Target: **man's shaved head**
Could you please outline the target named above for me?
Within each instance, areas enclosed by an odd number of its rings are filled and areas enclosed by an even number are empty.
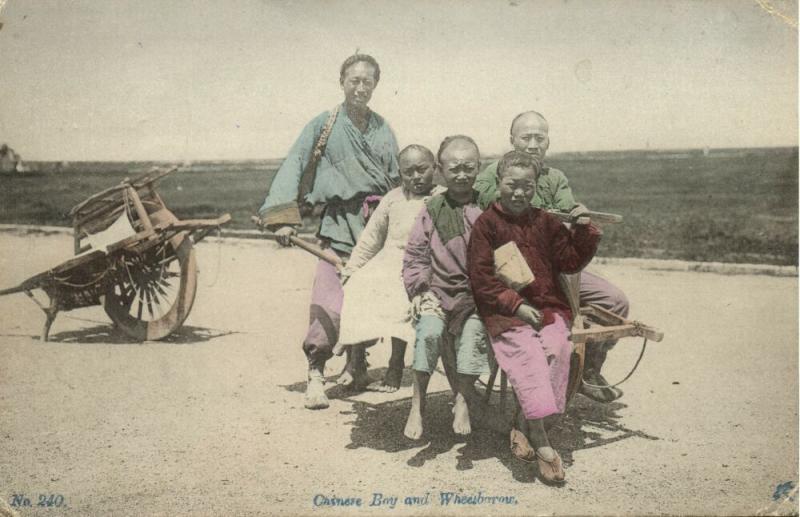
[[[546,119],[543,115],[536,111],[531,110],[518,114],[512,121],[510,129],[510,134],[514,135],[515,128],[518,123],[526,122],[532,118],[535,118],[542,122],[546,128],[549,128],[549,125]]]
[[[510,142],[516,151],[522,151],[536,156],[543,162],[550,144],[549,137],[549,126],[544,116],[535,111],[527,111],[518,115],[513,119],[510,130]]]

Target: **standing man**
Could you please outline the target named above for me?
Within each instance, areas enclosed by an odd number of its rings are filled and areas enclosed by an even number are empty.
[[[394,134],[384,119],[369,109],[367,105],[380,78],[380,67],[372,56],[357,53],[345,60],[340,69],[340,84],[344,94],[344,102],[331,111],[322,113],[307,124],[278,171],[259,213],[262,225],[276,234],[278,242],[283,246],[290,246],[290,237],[296,235],[303,216],[315,207],[323,209],[317,234],[324,247],[328,247],[346,261],[366,223],[361,209],[368,195],[383,195],[399,183],[397,156],[398,147]],[[310,409],[320,409],[330,406],[324,391],[324,367],[338,338],[340,316],[343,296],[341,283],[336,268],[327,262],[319,260],[312,290],[309,327],[302,346],[309,364],[305,406]],[[363,355],[348,362],[354,384],[368,383]]]
[[[544,166],[545,156],[550,144],[548,122],[539,112],[529,111],[518,115],[513,119],[510,130],[510,142],[514,149],[536,156],[542,162],[543,166],[536,185],[536,192],[531,203],[535,208],[578,214],[587,211],[584,206],[576,202],[564,173],[560,170]],[[620,316],[627,317],[629,306],[626,296],[616,287],[604,279],[587,271],[582,271],[580,281],[580,300],[582,304],[596,304]],[[616,343],[616,339],[587,348],[584,377],[588,383],[598,386],[609,386],[600,373],[608,352]],[[497,161],[488,166],[476,179],[474,189],[479,192],[479,205],[484,209],[493,203],[497,196]],[[607,387],[600,389],[581,384],[580,392],[586,396],[600,402],[610,402],[620,397],[623,393],[619,389]]]

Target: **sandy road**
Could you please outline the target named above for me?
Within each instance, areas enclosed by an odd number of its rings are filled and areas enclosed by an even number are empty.
[[[606,407],[577,396],[553,438],[568,465],[566,487],[550,488],[536,481],[531,468],[510,458],[505,436],[481,428],[465,441],[450,431],[449,401],[441,375],[434,382],[424,440],[412,443],[401,435],[410,402],[410,375],[398,394],[349,394],[333,387],[331,408],[314,412],[303,409],[305,359],[299,348],[304,331],[314,260],[297,250],[278,250],[272,243],[231,239],[199,245],[200,282],[196,305],[184,329],[168,342],[130,343],[114,332],[101,308],[84,309],[60,315],[51,330],[52,343],[37,340],[43,315],[24,295],[0,297],[0,496],[8,502],[29,498],[33,506],[16,508],[20,515],[175,515],[340,514],[342,507],[314,506],[315,496],[362,499],[362,506],[345,508],[353,513],[434,514],[664,514],[751,513],[772,507],[777,486],[797,479],[797,278],[650,271],[612,266],[596,267],[630,296],[633,317],[661,327],[668,337],[649,346],[644,360],[619,402]],[[70,243],[68,236],[19,236],[0,233],[0,286],[9,286],[69,257]],[[608,359],[607,378],[617,380],[630,368],[639,351],[639,341],[624,340]],[[494,503],[442,505],[440,492],[499,497]],[[376,346],[370,358],[374,375],[382,373],[387,350]],[[36,507],[40,494],[64,496],[62,508]],[[405,496],[426,497],[429,504],[405,505]],[[342,359],[329,361],[329,376],[338,373]],[[383,506],[370,506],[376,492],[386,497]],[[797,502],[779,507],[779,511],[797,511]]]

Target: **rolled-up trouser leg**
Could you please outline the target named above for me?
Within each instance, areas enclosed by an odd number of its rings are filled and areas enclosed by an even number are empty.
[[[323,369],[326,361],[332,356],[332,349],[338,339],[340,318],[343,299],[343,292],[340,279],[335,267],[326,261],[320,260],[318,263],[311,296],[310,315],[309,327],[302,346],[308,360],[310,369]]]
[[[569,339],[569,332],[563,319],[557,316],[556,322],[544,328],[539,332],[527,325],[510,328],[498,336],[490,338],[497,362],[506,374],[515,392],[526,419],[530,420],[543,418],[550,415],[563,412],[566,404],[566,390],[568,382],[571,350]]]
[[[629,312],[629,302],[626,296],[620,289],[601,277],[585,270],[581,272],[580,283],[580,301],[581,305],[595,304],[613,313],[626,318]],[[595,368],[599,371],[607,351],[611,349],[616,344],[616,340],[589,345],[587,352],[587,368]],[[598,353],[592,353],[591,349],[596,349]]]
[[[456,352],[456,367],[459,374],[480,376],[489,372],[488,358],[487,353],[488,337],[482,322],[477,314],[472,314],[465,322],[459,337],[455,342]]]
[[[436,366],[439,357],[441,353],[442,342],[445,331],[445,321],[442,316],[434,314],[422,314],[419,319],[416,325],[416,333],[414,353],[414,357],[412,365],[413,370],[424,372],[431,374]]]

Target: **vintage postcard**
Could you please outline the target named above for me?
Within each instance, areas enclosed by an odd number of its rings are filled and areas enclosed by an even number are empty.
[[[458,1],[272,0],[198,1],[0,0],[0,516],[453,515],[798,515],[798,5],[796,0],[478,0]]]

